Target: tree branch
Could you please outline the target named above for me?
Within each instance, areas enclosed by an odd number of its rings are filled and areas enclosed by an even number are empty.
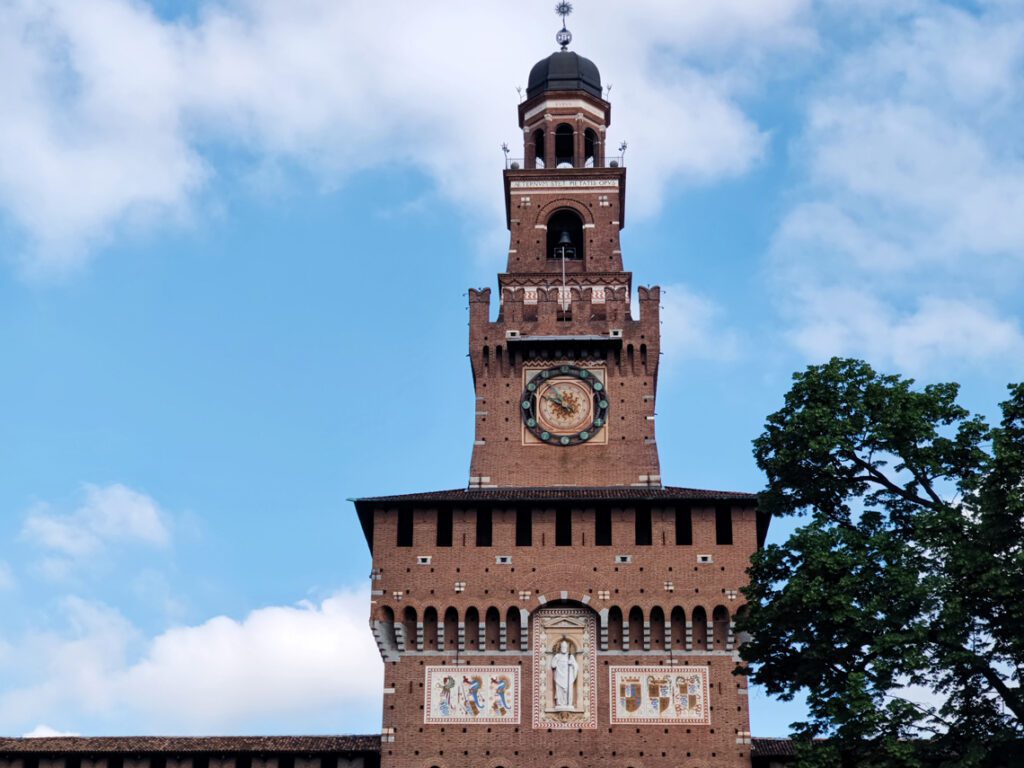
[[[866,478],[860,477],[856,478],[875,483],[906,500],[925,507],[932,508],[945,509],[946,505],[940,499],[933,501],[912,493],[896,484],[868,462],[858,456],[853,451],[844,452],[845,457],[867,474]]]

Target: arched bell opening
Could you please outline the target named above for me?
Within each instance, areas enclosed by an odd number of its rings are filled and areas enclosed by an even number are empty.
[[[557,168],[570,168],[575,167],[574,129],[570,124],[562,123],[557,126],[555,133],[555,164]]]
[[[559,209],[549,218],[547,224],[547,251],[549,259],[577,261],[584,259],[584,237],[583,220],[576,212],[570,209]]]
[[[535,158],[535,168],[542,169],[546,167],[546,149],[545,134],[543,129],[534,130],[532,141],[533,141]]]
[[[593,129],[587,128],[584,134],[584,166],[590,168],[600,166],[599,157],[599,142],[597,133]]]

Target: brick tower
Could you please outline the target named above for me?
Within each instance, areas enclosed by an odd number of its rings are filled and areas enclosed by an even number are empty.
[[[525,157],[509,162],[503,179],[510,240],[507,269],[498,276],[498,320],[490,322],[490,289],[470,291],[470,354],[476,393],[476,430],[468,488],[358,500],[355,505],[373,557],[371,626],[385,663],[382,759],[383,768],[665,768],[751,765],[746,681],[732,674],[737,659],[733,623],[749,558],[763,542],[767,524],[752,495],[662,486],[654,427],[660,336],[658,287],[638,288],[638,308],[631,305],[632,275],[624,271],[619,236],[624,220],[626,168],[605,151],[612,106],[604,99],[598,68],[566,47],[569,37],[563,26],[562,49],[534,66],[519,114]]]

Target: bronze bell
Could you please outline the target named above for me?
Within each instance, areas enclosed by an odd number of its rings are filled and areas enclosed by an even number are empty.
[[[575,258],[576,251],[570,234],[567,230],[563,230],[556,245],[554,255],[555,258]]]

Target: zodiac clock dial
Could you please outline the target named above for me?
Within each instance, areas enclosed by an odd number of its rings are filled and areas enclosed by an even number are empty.
[[[520,401],[525,427],[542,443],[559,446],[577,445],[590,441],[606,424],[609,405],[603,382],[590,370],[569,365],[562,365],[539,371],[528,382]]]

